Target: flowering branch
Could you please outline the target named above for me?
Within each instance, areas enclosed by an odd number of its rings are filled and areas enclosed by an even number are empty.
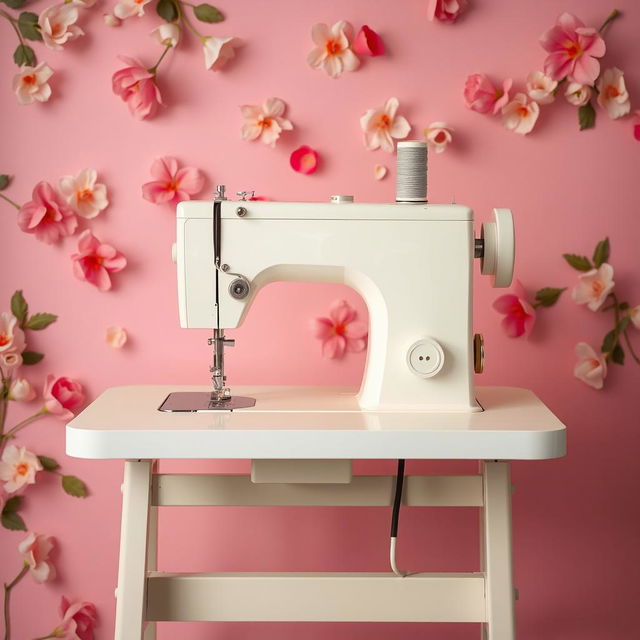
[[[12,589],[19,583],[29,570],[29,564],[25,563],[21,570],[13,580],[9,583],[4,583],[4,611],[5,631],[4,640],[10,640],[10,594]]]

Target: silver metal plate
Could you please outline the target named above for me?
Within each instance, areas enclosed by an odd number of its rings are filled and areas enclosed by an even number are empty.
[[[200,412],[231,411],[237,409],[249,408],[255,406],[256,402],[255,398],[236,396],[232,396],[231,398],[216,402],[211,400],[211,396],[210,392],[175,392],[169,394],[159,408],[159,411],[168,412]]]

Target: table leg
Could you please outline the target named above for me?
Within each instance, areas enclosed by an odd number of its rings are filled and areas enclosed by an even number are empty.
[[[483,480],[484,507],[481,511],[481,555],[482,569],[485,574],[485,591],[487,623],[482,625],[482,640],[515,640],[515,628],[514,593],[512,568],[511,517],[511,490],[509,462],[486,462],[480,463]]]
[[[125,464],[118,581],[116,615],[115,640],[141,640],[143,636],[143,627],[146,610],[146,579],[150,516],[150,495],[152,471],[152,460],[127,460]]]
[[[147,571],[157,571],[157,547],[158,525],[158,508],[155,506],[150,506],[149,516],[148,533],[147,560]],[[156,640],[156,622],[146,622],[144,628],[144,640]],[[156,459],[152,465],[152,474],[158,473],[158,461]]]

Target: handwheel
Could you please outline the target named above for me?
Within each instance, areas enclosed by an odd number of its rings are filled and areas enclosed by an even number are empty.
[[[515,233],[512,213],[510,209],[498,208],[493,210],[494,222],[482,223],[481,238],[483,242],[483,254],[481,260],[481,273],[485,275],[495,275],[493,286],[499,288],[510,287],[513,277],[515,254]]]

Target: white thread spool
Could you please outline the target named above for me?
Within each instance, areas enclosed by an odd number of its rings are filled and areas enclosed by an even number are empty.
[[[417,203],[427,202],[427,143],[422,141],[400,141],[397,146],[396,202]]]

